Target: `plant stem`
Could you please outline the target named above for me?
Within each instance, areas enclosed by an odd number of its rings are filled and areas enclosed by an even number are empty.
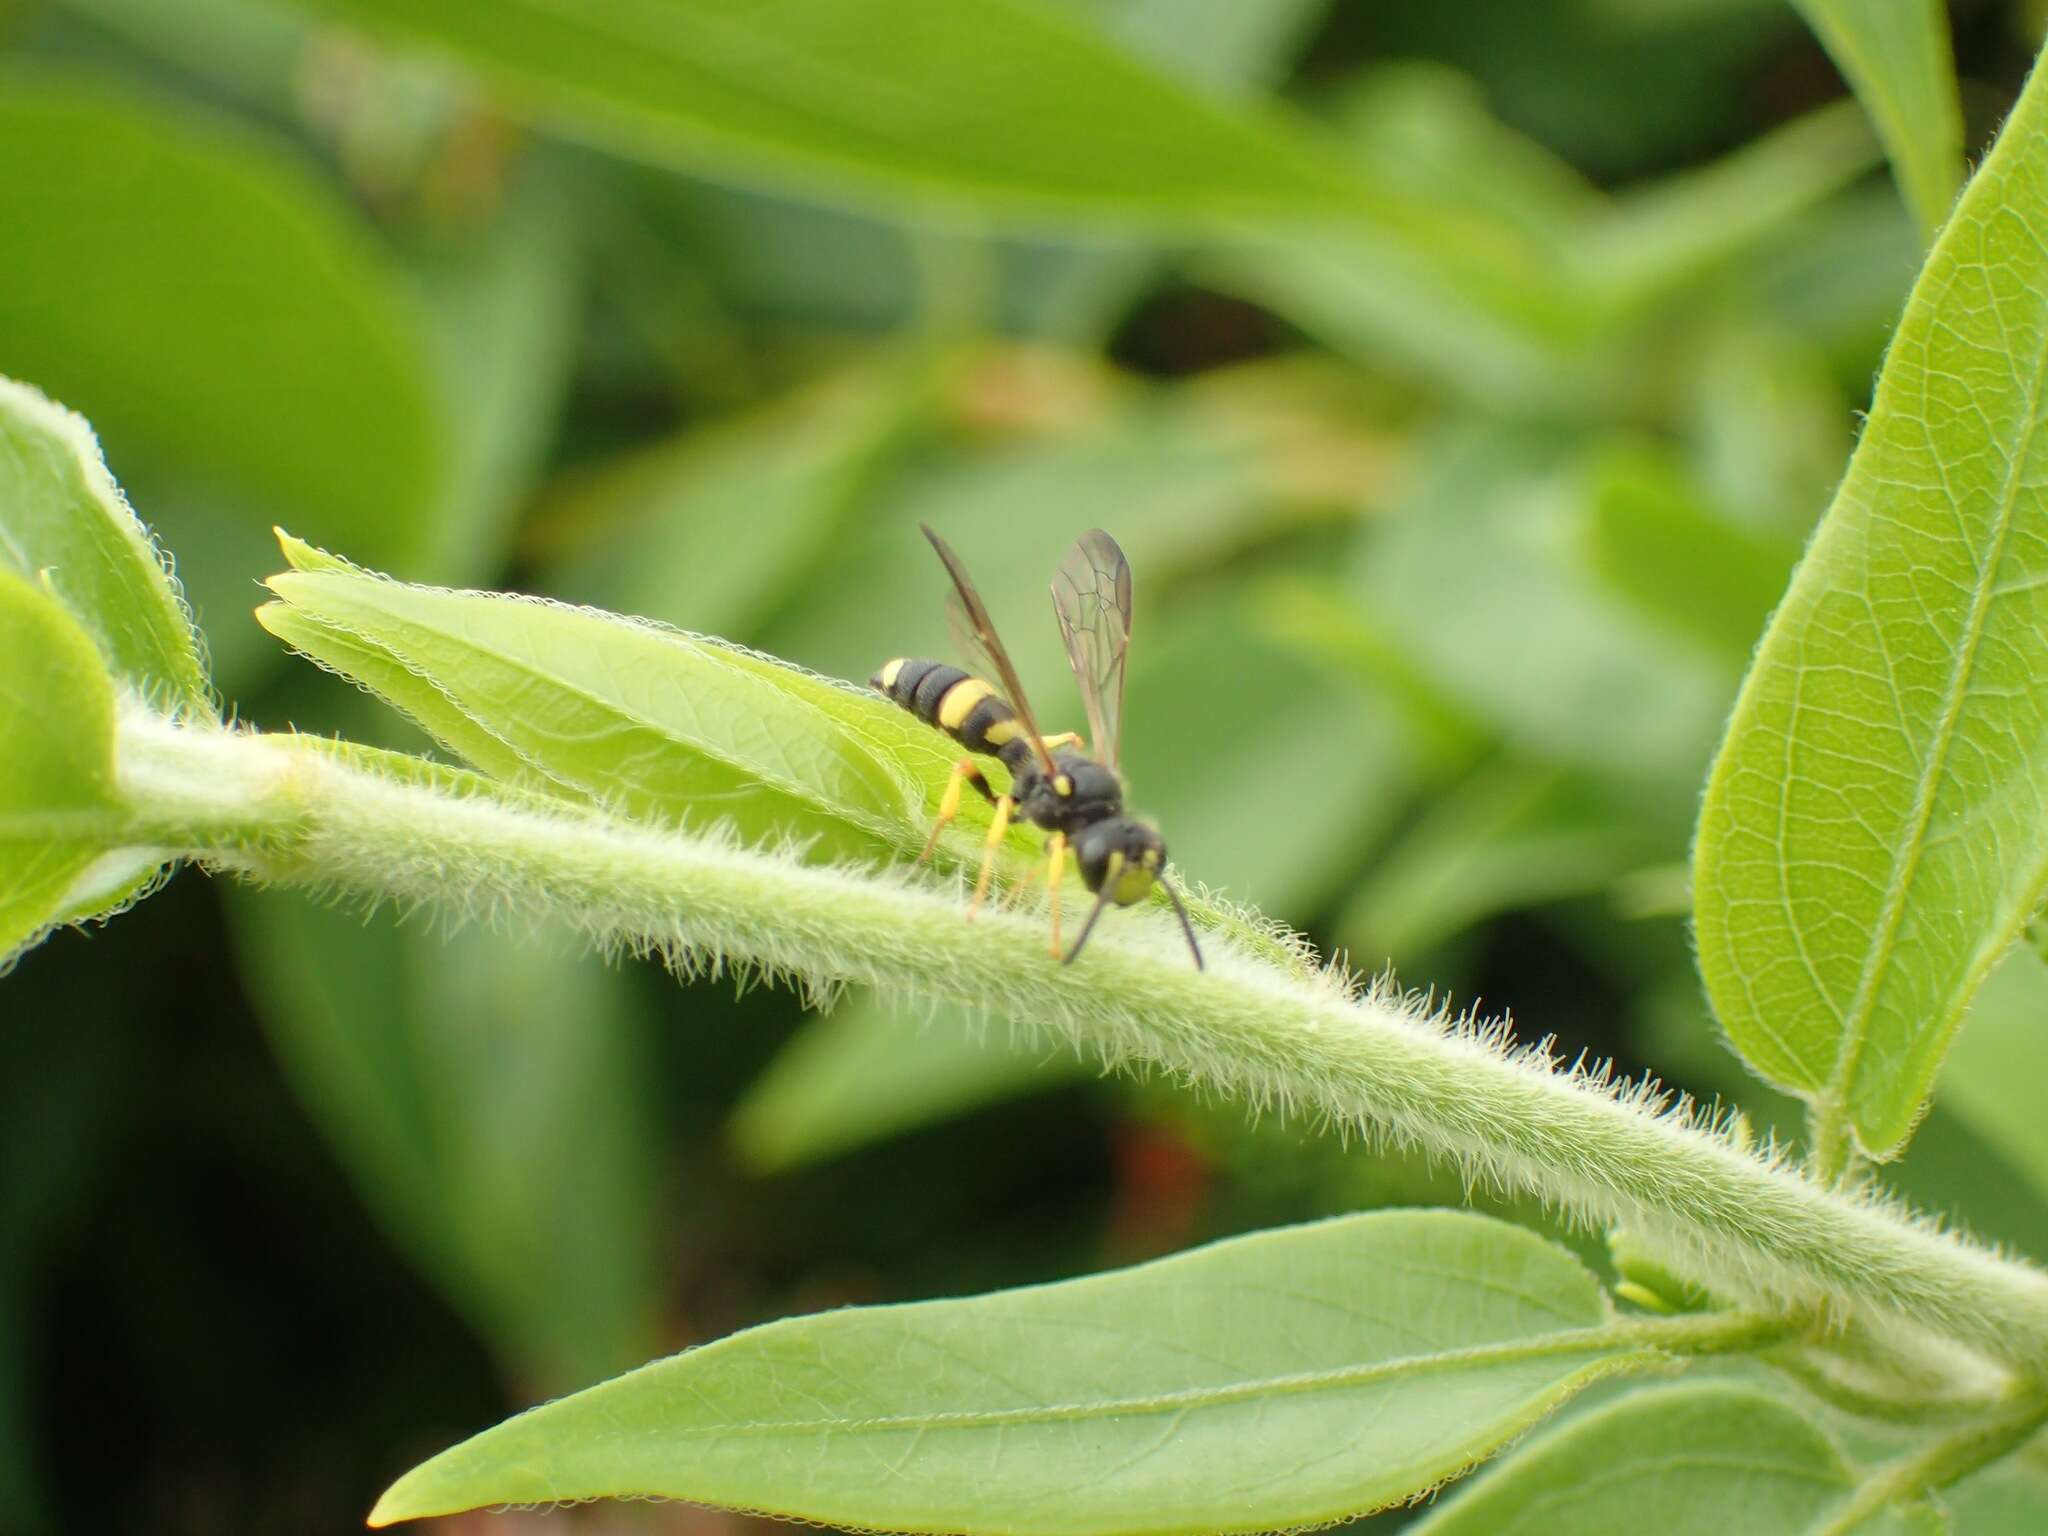
[[[1071,968],[1048,958],[1042,915],[991,911],[968,924],[950,886],[901,873],[822,867],[720,841],[564,809],[557,814],[344,760],[298,740],[191,727],[133,712],[122,719],[116,771],[134,820],[128,838],[277,882],[441,907],[456,916],[568,921],[605,946],[661,954],[681,970],[741,966],[823,987],[851,981],[991,1008],[1116,1065],[1140,1062],[1262,1105],[1413,1144],[1460,1162],[1476,1179],[1533,1192],[1586,1223],[1625,1223],[1681,1256],[1718,1290],[1762,1311],[1805,1313],[1837,1308],[1941,1330],[2027,1370],[2048,1369],[2048,1277],[1850,1192],[1832,1191],[1685,1118],[1507,1051],[1497,1036],[1382,988],[1356,998],[1337,977],[1301,977],[1223,945],[1197,973],[1169,921],[1132,908]]]

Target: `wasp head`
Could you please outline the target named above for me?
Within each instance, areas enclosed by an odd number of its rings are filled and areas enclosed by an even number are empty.
[[[1083,879],[1089,891],[1108,893],[1109,901],[1125,907],[1144,899],[1166,864],[1166,848],[1156,829],[1128,817],[1110,817],[1087,826],[1075,837],[1074,849]]]

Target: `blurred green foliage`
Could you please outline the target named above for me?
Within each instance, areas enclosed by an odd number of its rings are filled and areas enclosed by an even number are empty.
[[[973,567],[1050,729],[1077,719],[1043,586],[1073,534],[1100,523],[1128,548],[1139,579],[1126,766],[1184,870],[1349,956],[1516,1013],[1519,1030],[1741,1104],[1761,1130],[1790,1118],[1710,1033],[1678,913],[1701,780],[1753,641],[1829,494],[1951,168],[1939,153],[1884,172],[1927,82],[1893,79],[1875,131],[1792,8],[1753,0],[1507,0],[1330,9],[1309,0],[1040,0],[995,8],[770,7],[856,51],[918,41],[966,130],[938,141],[846,70],[748,72],[796,45],[762,33],[677,73],[628,38],[597,47],[529,5],[465,32],[476,6],[40,0],[0,12],[0,367],[83,412],[181,569],[227,698],[256,723],[368,735],[400,728],[283,653],[250,619],[277,524],[412,580],[527,588],[753,644],[837,677],[948,646],[940,579],[915,525],[940,527]],[[819,1017],[790,995],[669,979],[505,935],[184,883],[115,929],[51,941],[6,981],[0,1038],[0,1505],[32,1530],[319,1528],[358,1517],[392,1472],[513,1407],[760,1319],[850,1300],[908,1299],[1050,1278],[1312,1213],[1460,1199],[1456,1180],[1394,1152],[1366,1152],[1007,1049],[1007,1021],[921,1016],[860,996]],[[1919,1201],[2048,1257],[2048,1153],[1992,1028],[1964,1039],[1931,1124],[1894,1176]],[[1956,6],[1956,59],[1995,115],[2031,56],[2026,7]],[[2039,977],[1998,977],[1985,1017],[2034,1021]],[[991,61],[980,76],[948,73],[970,41]]]

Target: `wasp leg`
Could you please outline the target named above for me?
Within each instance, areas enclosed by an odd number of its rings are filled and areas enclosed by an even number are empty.
[[[984,852],[973,897],[967,915],[971,922],[983,903],[991,877],[996,854],[1009,826],[1015,802],[1011,795],[1005,794],[996,798],[994,815],[986,838]]]
[[[1056,899],[1058,885],[1064,876],[1064,867],[1055,868],[1054,859],[1057,852],[1071,852],[1063,846],[1066,841],[1063,834],[1055,834],[1047,843],[1046,854],[1032,864],[1022,879],[1013,886],[1005,897],[1006,905],[1019,905],[1040,878],[1049,878]]]
[[[1049,752],[1054,749],[1071,746],[1085,754],[1086,745],[1082,736],[1075,732],[1068,732],[1041,738],[1042,743]]]
[[[936,821],[918,862],[922,863],[931,859],[942,831],[958,812],[963,782],[972,783],[979,793],[993,803],[995,798],[986,779],[970,758],[962,758],[955,765],[942,798]]]
[[[1047,842],[1047,874],[1051,912],[1050,954],[1058,959],[1061,953],[1060,932],[1060,912],[1061,892],[1068,853],[1068,840],[1065,832],[1055,832]]]

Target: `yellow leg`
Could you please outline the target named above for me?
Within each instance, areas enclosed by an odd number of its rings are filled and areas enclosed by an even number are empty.
[[[1085,741],[1079,733],[1068,732],[1041,738],[1042,743],[1049,752],[1058,748],[1071,746],[1085,753]]]
[[[1050,952],[1055,959],[1061,956],[1060,926],[1060,903],[1069,841],[1063,832],[1055,832],[1049,840],[1047,846],[1047,874],[1051,912]]]
[[[983,903],[991,877],[996,852],[1007,831],[1015,803],[1012,797],[1006,794],[998,797],[995,803],[995,812],[986,838],[984,853],[973,897],[967,915],[971,922]]]
[[[1007,896],[1007,901],[1011,904],[1021,903],[1039,879],[1051,876],[1055,885],[1063,875],[1063,870],[1055,874],[1053,867],[1053,858],[1056,846],[1065,840],[1056,834],[1054,838],[1048,840],[1046,854],[1032,864],[1022,879],[1013,886]]]
[[[978,777],[978,770],[970,759],[963,758],[956,763],[943,794],[937,818],[918,862],[922,863],[931,859],[942,831],[956,815],[961,801],[963,784],[971,777]]]

